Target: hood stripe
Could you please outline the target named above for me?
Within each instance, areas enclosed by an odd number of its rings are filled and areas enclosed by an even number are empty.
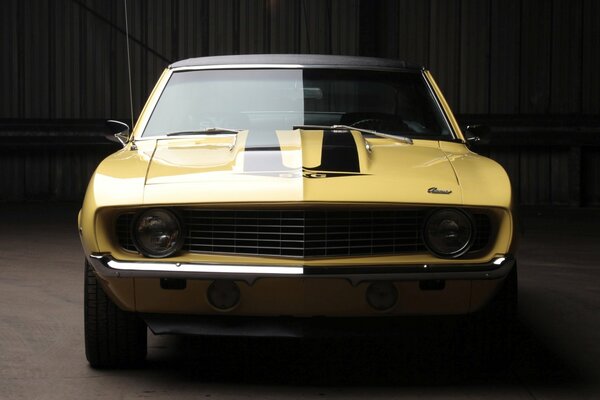
[[[330,130],[324,130],[323,136],[321,160],[321,164],[311,170],[323,171],[360,173],[359,155],[353,135],[350,131],[344,132],[333,132]]]
[[[304,170],[319,172],[325,172],[338,174],[360,174],[360,167],[359,156],[356,142],[353,135],[350,131],[338,131],[324,130],[320,149],[314,149],[320,152],[320,158],[321,162],[318,166],[311,168],[304,167]],[[257,173],[257,172],[270,173],[276,172],[289,171],[289,168],[285,167],[283,163],[281,146],[277,145],[269,146],[253,145],[250,139],[246,144],[244,151],[244,172]],[[302,148],[301,151],[311,151],[311,149]]]

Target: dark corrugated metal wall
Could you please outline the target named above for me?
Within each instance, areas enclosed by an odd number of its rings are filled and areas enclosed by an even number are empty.
[[[430,66],[456,112],[471,114],[598,113],[600,108],[600,27],[600,2],[592,0],[246,0],[128,0],[131,31],[135,110],[139,112],[149,91],[165,65],[176,59],[208,55],[271,52],[343,54],[364,54],[404,59]],[[0,102],[0,118],[87,118],[128,117],[123,0],[4,0],[1,14],[2,96]]]
[[[429,66],[456,112],[474,117],[504,115],[519,125],[519,119],[537,116],[538,121],[550,116],[576,121],[586,115],[598,118],[600,107],[600,0],[128,0],[132,58],[133,100],[136,116],[161,71],[170,61],[195,56],[247,53],[315,53],[380,56],[404,59]],[[3,0],[0,16],[0,118],[20,121],[77,119],[81,121],[111,118],[129,119],[129,107],[123,0]],[[509,170],[522,204],[573,204],[600,205],[600,150],[598,145],[544,145],[539,144],[518,147],[502,145],[488,151]],[[77,143],[67,149],[56,147],[27,148],[16,145],[0,150],[0,199],[80,199],[94,164],[111,148],[87,145],[76,151]],[[0,134],[26,134],[0,127]]]
[[[0,100],[0,118],[43,118],[47,119],[129,117],[129,108],[127,82],[124,9],[122,0],[4,0],[0,22],[2,37],[0,45],[3,95]],[[262,52],[358,54],[359,0],[307,0],[303,1],[261,0],[236,1],[232,0],[128,0],[131,38],[134,107],[137,114],[163,68],[172,61],[195,56]]]

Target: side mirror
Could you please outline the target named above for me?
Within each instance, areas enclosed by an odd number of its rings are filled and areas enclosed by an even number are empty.
[[[114,142],[119,143],[124,147],[128,143],[130,134],[130,129],[127,124],[120,121],[114,120],[107,120],[107,126],[111,129],[111,134],[106,136],[107,139]]]
[[[465,130],[464,133],[467,144],[471,145],[476,144],[489,144],[491,140],[491,133],[489,126],[481,125],[468,125]]]

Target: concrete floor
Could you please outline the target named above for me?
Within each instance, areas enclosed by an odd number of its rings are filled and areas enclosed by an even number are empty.
[[[77,205],[48,204],[18,205],[2,204],[0,213],[0,399],[106,399],[277,398],[438,398],[565,399],[600,398],[600,228],[600,210],[522,210],[522,244],[519,252],[520,298],[518,344],[513,365],[508,371],[481,371],[466,367],[459,371],[444,352],[444,340],[427,328],[417,333],[422,337],[416,346],[369,340],[210,340],[173,337],[149,337],[149,360],[143,369],[102,371],[90,369],[84,357],[82,311],[83,258],[75,228]]]

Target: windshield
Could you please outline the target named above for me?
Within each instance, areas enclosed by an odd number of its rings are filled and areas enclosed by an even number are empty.
[[[291,130],[294,126],[309,125],[345,125],[394,135],[437,140],[452,139],[449,127],[430,93],[421,72],[399,72],[325,69],[237,69],[233,70],[206,70],[174,72],[166,86],[144,130],[143,137],[162,136],[170,133],[202,131],[216,127],[249,130],[248,145],[265,146],[276,143],[275,130]]]

